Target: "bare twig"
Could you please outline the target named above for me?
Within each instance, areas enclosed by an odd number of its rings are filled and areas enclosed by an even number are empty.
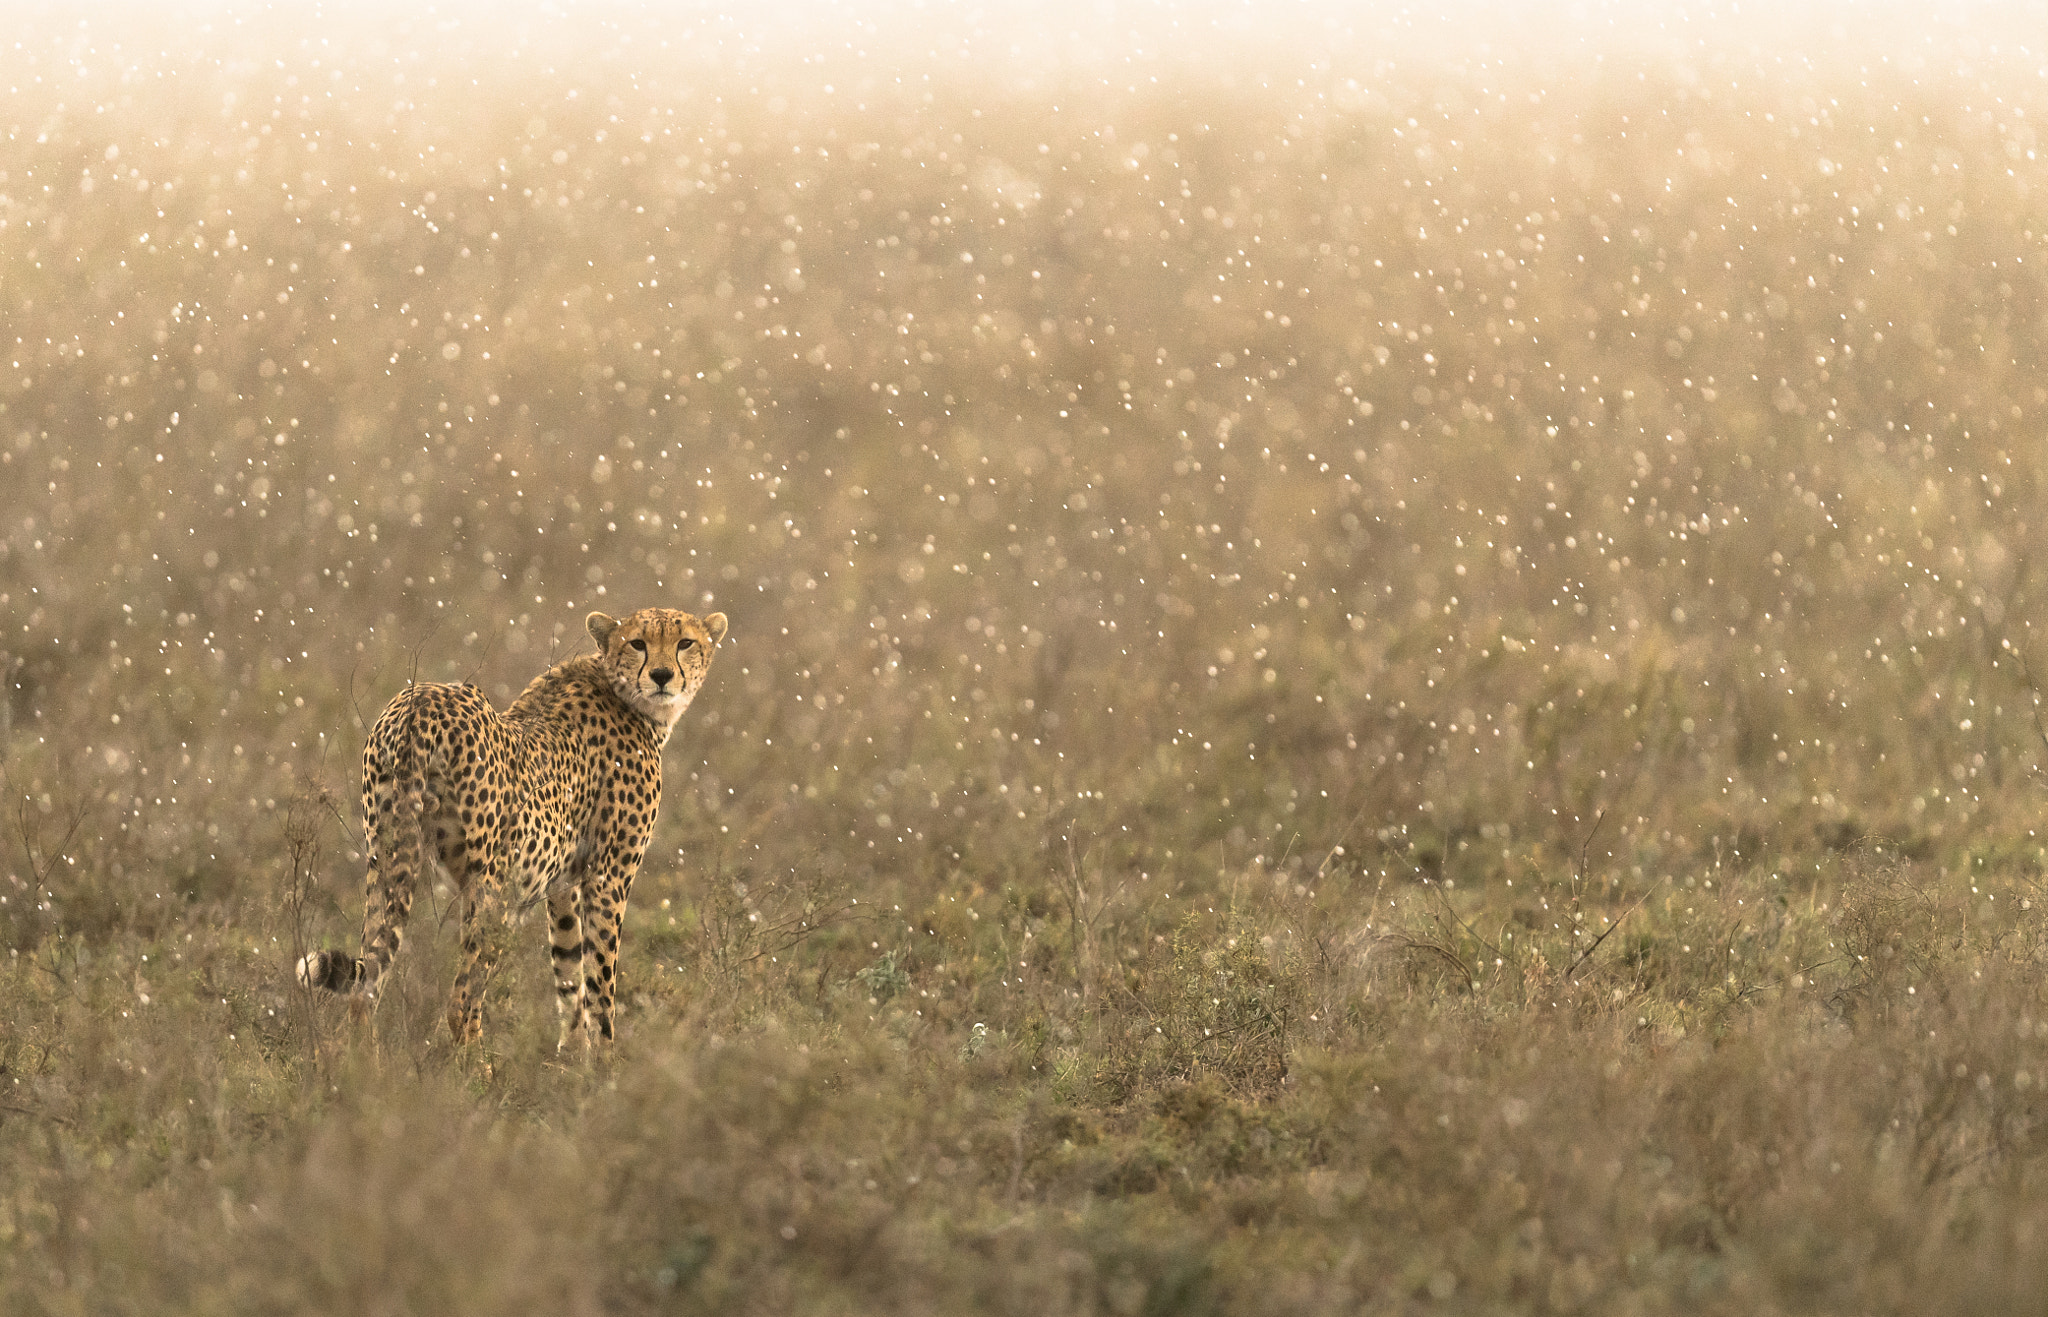
[[[1073,827],[1070,822],[1065,839],[1067,852],[1065,869],[1054,871],[1061,884],[1061,893],[1068,906],[1077,987],[1085,1009],[1092,1001],[1097,970],[1097,930],[1108,904],[1108,898],[1122,891],[1122,881],[1106,896],[1100,893],[1091,900],[1083,873],[1087,853],[1085,848],[1077,854],[1072,838]]]
[[[1318,883],[1324,878],[1331,863],[1342,850],[1345,843],[1366,813],[1366,808],[1362,806],[1358,810],[1340,831],[1336,839],[1326,852],[1315,873]]]
[[[1432,895],[1443,911],[1477,943],[1498,958],[1501,954],[1498,946],[1484,938],[1463,917],[1451,903],[1441,884],[1431,879],[1420,870],[1411,859],[1397,851],[1383,838],[1376,838],[1383,849],[1401,860]],[[1446,852],[1448,852],[1448,838],[1446,834]]]
[[[1429,952],[1448,962],[1458,970],[1465,980],[1468,990],[1476,984],[1476,977],[1471,968],[1451,949],[1439,943],[1404,937],[1395,939],[1406,949]]]
[[[80,801],[72,812],[63,834],[54,848],[38,844],[38,835],[41,829],[31,825],[29,797],[16,791],[11,774],[7,771],[4,761],[0,761],[0,783],[14,800],[14,830],[38,893],[48,888],[48,880],[54,874],[56,864],[79,831],[88,812],[88,802]]]
[[[1611,934],[1618,929],[1628,916],[1640,908],[1667,878],[1661,879],[1644,892],[1641,897],[1610,924],[1608,928],[1602,931],[1566,971],[1565,978],[1571,981],[1576,972],[1598,949]]]
[[[1077,986],[1085,1009],[1091,1001],[1092,989],[1093,959],[1089,945],[1092,922],[1085,917],[1086,890],[1080,867],[1084,857],[1076,854],[1070,828],[1066,841],[1067,859],[1063,890],[1069,908],[1070,932]]]
[[[728,876],[723,849],[711,862],[712,891],[718,898],[699,905],[697,919],[707,961],[722,981],[735,982],[741,970],[765,959],[779,958],[821,931],[858,911],[858,899],[847,895],[841,882],[812,870],[805,874],[792,869],[793,881],[774,878],[759,883],[758,897],[743,880]]]
[[[1584,881],[1590,849],[1603,824],[1607,811],[1604,807],[1598,811],[1591,827],[1583,839],[1579,851],[1578,861],[1573,874],[1573,894],[1575,900]]]
[[[358,665],[352,662],[347,679],[347,691],[353,715],[359,732],[367,736],[369,727],[363,715],[362,708],[357,696],[354,681]]]
[[[483,669],[497,643],[498,638],[495,632],[487,638],[475,664],[465,678],[465,682],[469,684],[477,684],[474,680]]]

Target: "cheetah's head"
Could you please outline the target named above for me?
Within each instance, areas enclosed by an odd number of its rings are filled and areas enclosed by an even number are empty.
[[[617,620],[599,611],[589,614],[585,626],[600,648],[599,662],[611,679],[617,694],[629,706],[653,722],[665,734],[685,710],[705,680],[716,647],[728,631],[724,613],[712,613],[701,618],[679,610],[648,607]]]

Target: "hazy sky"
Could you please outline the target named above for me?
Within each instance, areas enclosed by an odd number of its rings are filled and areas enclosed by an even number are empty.
[[[1731,46],[1801,61],[1843,54],[1949,54],[2048,60],[2048,0],[2009,0],[1931,5],[1894,0],[1669,0],[1665,3],[1624,3],[1617,0],[1444,0],[1432,3],[1344,3],[1339,0],[1139,0],[1108,4],[1071,1],[1026,6],[913,0],[827,0],[771,5],[557,3],[553,0],[443,0],[429,4],[259,4],[183,0],[166,6],[123,3],[15,3],[4,6],[17,23],[16,52],[50,40],[128,47],[254,30],[384,42],[394,49],[450,50],[511,44],[569,48],[641,43],[664,33],[705,53],[937,55],[1012,67],[1116,65],[1209,56],[1226,62],[1277,46],[1337,59],[1408,56],[1565,55],[1647,48],[1672,53],[1704,46]]]

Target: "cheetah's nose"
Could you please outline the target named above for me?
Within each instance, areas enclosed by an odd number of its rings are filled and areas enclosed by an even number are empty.
[[[674,675],[672,670],[665,668],[656,668],[651,670],[648,675],[658,687],[665,687]]]

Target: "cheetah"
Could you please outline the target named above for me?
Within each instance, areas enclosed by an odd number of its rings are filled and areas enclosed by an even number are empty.
[[[460,965],[446,1019],[458,1045],[481,1039],[483,995],[495,962],[504,917],[546,902],[561,1027],[559,1049],[613,1037],[617,951],[629,890],[653,831],[661,789],[660,753],[676,723],[704,683],[715,649],[727,633],[727,617],[648,607],[619,620],[595,611],[585,621],[599,652],[567,659],[537,676],[502,715],[473,684],[411,684],[386,706],[364,747],[362,807],[370,856],[361,955],[328,949],[303,956],[295,968],[300,983],[351,994],[359,1010],[367,1010],[402,941],[427,844],[464,899]]]

